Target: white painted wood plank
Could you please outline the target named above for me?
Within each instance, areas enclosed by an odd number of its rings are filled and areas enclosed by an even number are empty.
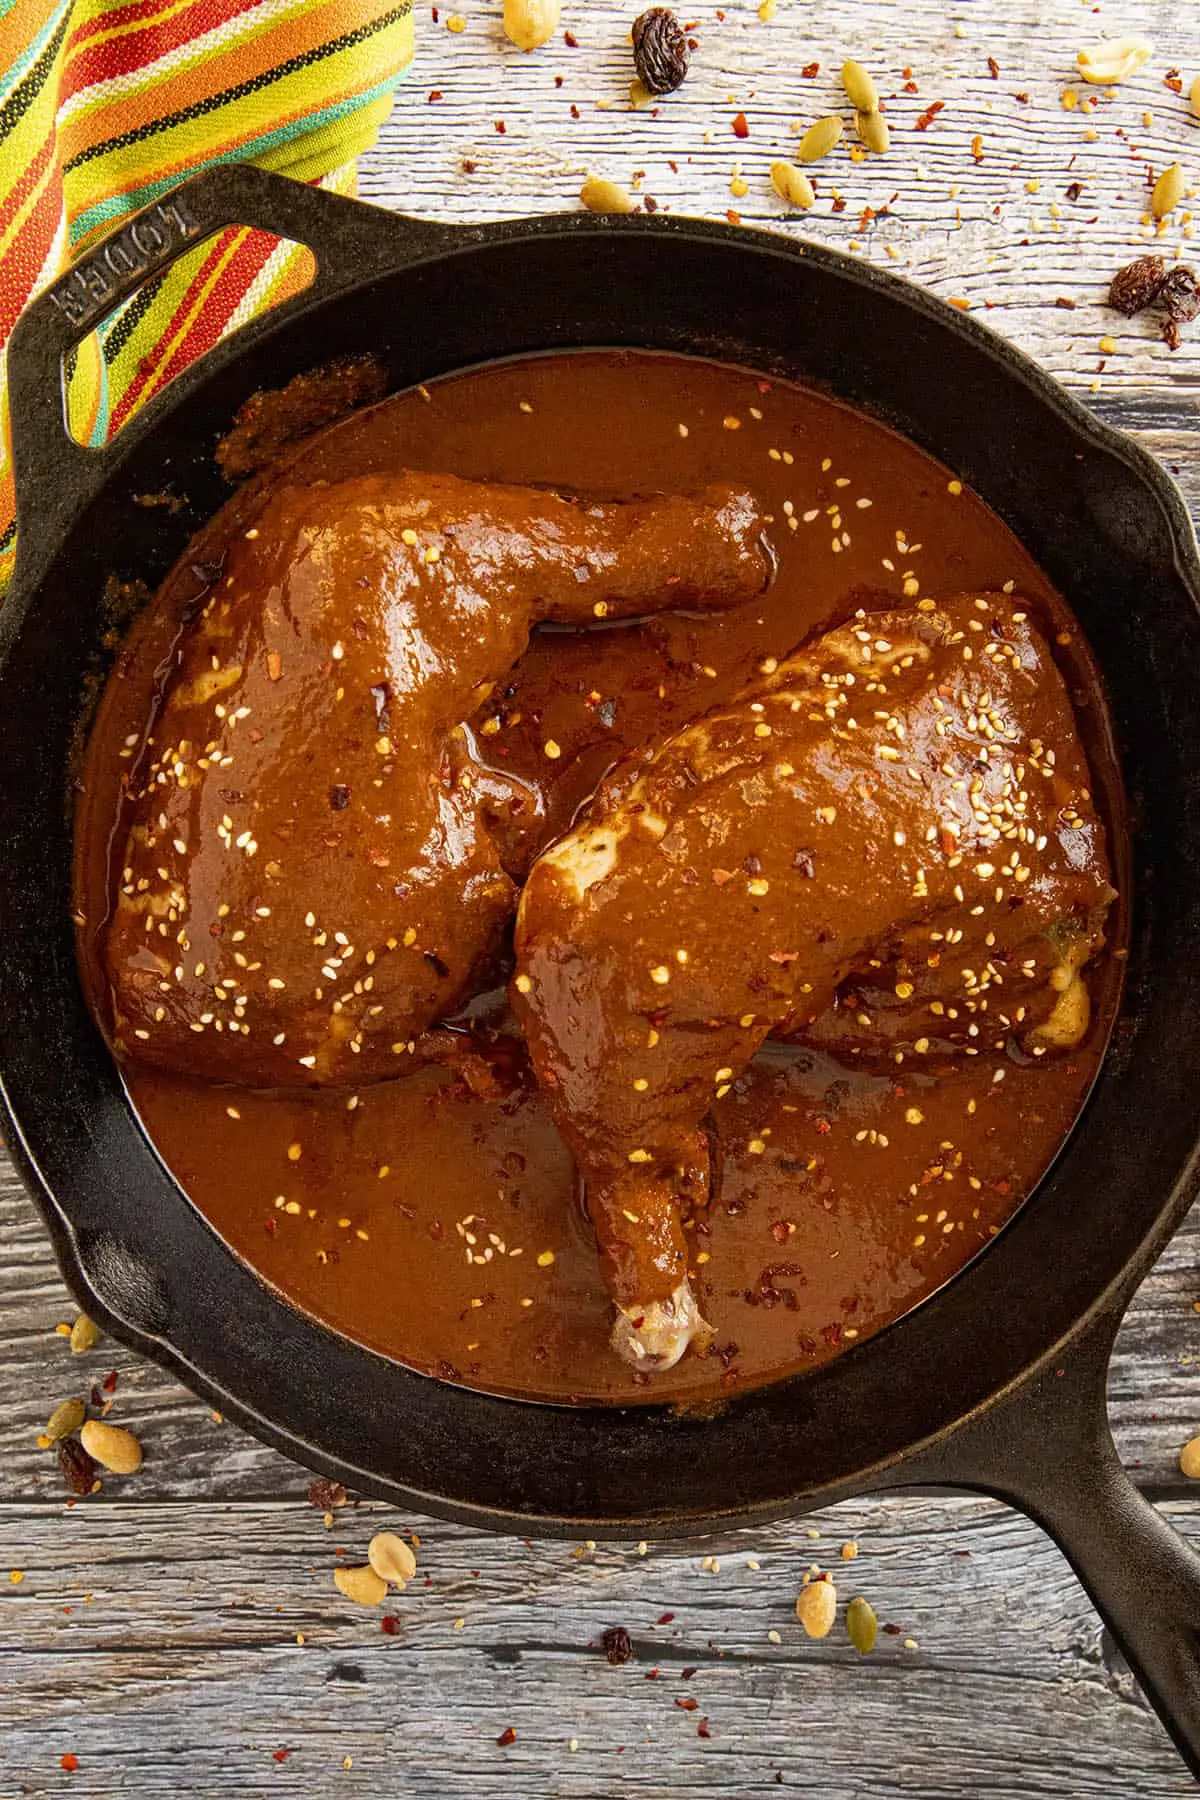
[[[58,1793],[60,1754],[78,1755],[73,1795],[159,1800],[164,1793],[335,1792],[400,1800],[521,1800],[801,1793],[837,1800],[873,1795],[961,1796],[969,1782],[1001,1800],[1065,1793],[1078,1800],[1187,1795],[1192,1784],[1108,1647],[1063,1559],[1037,1531],[1000,1507],[979,1500],[871,1503],[816,1516],[817,1540],[786,1524],[712,1543],[719,1571],[702,1569],[699,1551],[525,1544],[422,1523],[418,1581],[389,1605],[397,1633],[381,1633],[378,1612],[354,1608],[332,1588],[335,1545],[360,1559],[380,1509],[342,1510],[331,1533],[312,1509],[269,1502],[217,1507],[113,1501],[70,1513],[42,1505],[0,1509],[0,1558],[24,1569],[24,1581],[3,1593],[0,1632],[6,1676],[6,1729],[0,1737],[0,1793]],[[838,1629],[824,1644],[806,1640],[792,1612],[798,1581],[812,1559],[833,1567],[843,1599],[862,1591],[900,1632],[861,1660]],[[609,1667],[599,1637],[613,1623],[631,1632],[636,1660]],[[852,1530],[860,1555],[844,1565],[837,1550]],[[511,1726],[518,1738],[506,1749],[495,1740]],[[1198,1508],[1183,1523],[1200,1532]]]

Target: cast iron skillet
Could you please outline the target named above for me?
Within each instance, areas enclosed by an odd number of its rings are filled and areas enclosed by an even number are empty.
[[[0,617],[0,1068],[14,1152],[51,1231],[66,1275],[88,1312],[272,1444],[368,1493],[484,1526],[524,1532],[643,1536],[709,1532],[879,1489],[938,1483],[991,1492],[1022,1508],[1061,1542],[1185,1757],[1200,1772],[1200,1565],[1123,1474],[1107,1427],[1104,1372],[1124,1306],[1195,1195],[1200,1151],[1200,567],[1184,504],[1161,470],[1132,443],[1105,429],[1020,354],[920,290],[838,255],[777,237],[681,219],[555,217],[469,230],[414,222],[241,166],[208,171],[127,224],[31,307],[12,338],[10,372],[20,531],[17,584]],[[358,1347],[290,1308],[224,1246],[165,1171],[139,1128],[81,993],[70,923],[71,749],[88,681],[104,663],[102,591],[112,571],[156,583],[226,491],[213,466],[212,449],[245,398],[339,354],[370,349],[386,358],[396,387],[517,351],[606,344],[694,352],[818,383],[885,418],[958,471],[1010,524],[1076,609],[1106,677],[1129,804],[1133,877],[1131,947],[1122,1016],[1082,1121],[1048,1178],[989,1250],[927,1304],[825,1368],[732,1399],[718,1417],[675,1417],[667,1408],[575,1409],[502,1400],[441,1384]],[[187,246],[236,221],[310,244],[320,268],[309,292],[209,351],[100,452],[79,448],[65,432],[60,360],[89,326]],[[179,519],[131,502],[168,484],[192,503]]]

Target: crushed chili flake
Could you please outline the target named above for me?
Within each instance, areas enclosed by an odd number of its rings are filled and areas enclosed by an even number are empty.
[[[444,96],[441,90],[434,89],[429,92],[427,99],[427,103],[436,103],[441,101]]]
[[[500,1747],[508,1747],[517,1741],[517,1733],[514,1727],[510,1726],[504,1729],[497,1737],[496,1742]]]
[[[398,1628],[398,1620],[395,1615],[385,1614],[380,1618],[380,1628],[383,1633],[387,1635],[396,1635]]]
[[[103,1391],[107,1394],[111,1394],[116,1391],[119,1378],[117,1370],[110,1370],[103,1379],[101,1384]]]
[[[281,1764],[287,1760],[291,1753],[289,1749],[285,1748],[279,1748],[272,1753],[274,1762]]]
[[[1164,76],[1164,85],[1173,92],[1177,94],[1181,93],[1183,89],[1183,83],[1180,70],[1176,68],[1170,68]]]
[[[742,222],[741,214],[733,209],[727,209],[726,214],[726,219],[731,225],[740,226]]]
[[[700,1718],[697,1727],[697,1734],[700,1738],[707,1739],[711,1738],[711,1733],[707,1716]]]
[[[731,128],[734,135],[740,139],[746,139],[749,135],[749,126],[744,112],[739,112],[733,119]]]
[[[819,75],[821,67],[820,62],[812,62],[802,67],[801,72],[801,76],[806,79],[814,79]]]
[[[60,1765],[66,1772],[75,1772],[79,1767],[77,1755],[69,1752],[64,1754],[60,1758]]]
[[[845,210],[847,203],[845,197],[841,196],[836,196],[832,202],[831,211],[835,213],[839,213]]]
[[[506,135],[506,123],[502,120],[495,120],[494,125],[495,131],[500,135]]]
[[[697,1709],[698,1703],[694,1696],[684,1696],[682,1697],[675,1697],[673,1704],[677,1709],[688,1711],[693,1711]]]
[[[915,120],[915,129],[925,131],[944,108],[946,102],[940,101],[935,101]]]
[[[1060,296],[1055,299],[1054,304],[1056,308],[1064,310],[1075,310],[1077,305],[1076,301],[1068,297]]]
[[[905,80],[903,91],[911,95],[919,94],[919,85],[914,79]]]
[[[567,29],[564,33],[564,42],[568,48],[578,48],[578,40],[574,33]]]
[[[672,1612],[663,1612],[656,1622],[660,1625],[664,1625],[673,1622],[676,1615]]]
[[[1000,66],[995,57],[989,55],[987,59],[987,65],[990,77],[994,80],[998,80],[1000,75]]]

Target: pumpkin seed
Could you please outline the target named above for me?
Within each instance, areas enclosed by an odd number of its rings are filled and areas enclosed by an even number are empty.
[[[580,193],[580,199],[587,210],[598,213],[630,214],[637,210],[637,204],[628,192],[618,184],[599,177],[589,176],[584,183]]]
[[[344,1596],[356,1604],[368,1607],[378,1606],[385,1598],[387,1593],[387,1582],[368,1565],[356,1567],[334,1567],[334,1584]]]
[[[85,1354],[91,1351],[97,1344],[101,1335],[99,1329],[87,1315],[81,1313],[75,1320],[70,1333],[70,1349],[75,1354]]]
[[[52,1412],[45,1428],[44,1435],[50,1442],[54,1443],[76,1431],[83,1422],[86,1416],[85,1402],[80,1398],[76,1397],[62,1401]]]
[[[770,171],[771,183],[778,196],[789,204],[802,209],[811,208],[815,202],[815,192],[807,176],[792,164],[782,160],[772,163]]]
[[[822,1638],[828,1635],[836,1618],[837,1599],[834,1584],[827,1579],[817,1579],[802,1588],[796,1602],[796,1614],[807,1635],[812,1638]]]
[[[1189,1479],[1200,1479],[1200,1436],[1195,1436],[1181,1450],[1179,1458],[1179,1466],[1182,1473]]]
[[[1155,183],[1151,197],[1151,211],[1156,219],[1163,219],[1177,206],[1183,197],[1186,183],[1181,165],[1177,161],[1164,169]]]
[[[860,112],[875,113],[879,108],[879,97],[877,87],[869,71],[856,61],[848,60],[843,63],[841,77],[847,95],[855,109]]]
[[[843,136],[843,122],[840,116],[835,114],[826,116],[814,122],[803,135],[797,147],[797,159],[803,163],[815,162],[829,154]]]
[[[877,1615],[869,1602],[861,1596],[856,1596],[849,1603],[846,1613],[846,1629],[852,1643],[858,1652],[863,1655],[871,1654],[875,1646],[878,1633]]]
[[[890,134],[888,126],[882,115],[878,111],[866,112],[860,110],[856,114],[856,131],[861,141],[871,152],[881,155],[886,154],[890,148]]]
[[[98,1420],[88,1420],[81,1426],[80,1439],[83,1447],[94,1460],[112,1472],[119,1474],[133,1474],[142,1467],[143,1455],[141,1445],[135,1436],[127,1430]]]
[[[529,52],[547,43],[557,29],[561,15],[561,0],[505,0],[503,15],[504,30],[511,42],[523,51]]]
[[[416,1574],[416,1559],[409,1545],[395,1533],[384,1532],[374,1535],[368,1547],[368,1561],[372,1570],[384,1581],[401,1588]]]
[[[1115,85],[1127,79],[1138,71],[1153,54],[1153,46],[1144,38],[1136,34],[1102,41],[1090,49],[1080,50],[1077,58],[1078,66],[1084,79],[1091,83],[1101,85]]]

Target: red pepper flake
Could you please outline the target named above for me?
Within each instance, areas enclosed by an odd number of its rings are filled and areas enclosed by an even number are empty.
[[[285,1748],[276,1749],[272,1754],[274,1762],[282,1764],[287,1760],[291,1753],[289,1749]]]
[[[984,159],[982,135],[977,134],[972,138],[971,145],[971,149],[974,160],[976,164],[982,163]]]
[[[709,1739],[711,1735],[708,1718],[706,1716],[701,1718],[697,1726],[697,1736],[703,1739]]]
[[[577,104],[572,103],[570,110],[572,118],[576,120],[580,120],[581,114]]]
[[[903,92],[914,95],[918,94],[920,90],[918,84],[915,80],[909,79],[904,84]]]
[[[433,89],[429,93],[427,99],[427,103],[438,103],[444,98],[442,90]]]
[[[117,1389],[119,1377],[117,1371],[111,1370],[103,1379],[101,1385],[105,1393],[110,1394],[114,1393]]]
[[[383,1633],[387,1635],[395,1635],[398,1630],[398,1620],[395,1615],[385,1614],[380,1618],[380,1628]]]
[[[660,1673],[660,1668],[656,1666],[645,1673],[645,1679],[650,1680],[658,1680]]]
[[[950,305],[963,312],[971,310],[971,302],[968,298],[961,296],[950,296],[948,302]]]
[[[734,209],[727,209],[726,214],[727,222],[735,226],[740,226],[742,222],[741,214]]]
[[[66,1772],[75,1772],[79,1767],[77,1755],[69,1752],[62,1755],[60,1759],[60,1765]]]
[[[656,1622],[660,1625],[668,1624],[674,1621],[676,1615],[672,1612],[663,1612]]]
[[[564,33],[564,41],[566,46],[573,49],[578,47],[578,39],[572,31],[566,30]]]
[[[697,1672],[697,1667],[693,1666],[684,1668],[681,1673],[681,1678],[686,1681],[694,1677]]]
[[[561,74],[554,76],[554,83],[555,87],[561,89],[564,83],[564,78]]]
[[[990,76],[993,80],[998,80],[1000,75],[1000,65],[994,56],[988,56],[987,61],[987,65]]]
[[[685,1696],[674,1698],[674,1706],[680,1710],[693,1711],[697,1709],[698,1703],[696,1699],[692,1696]]]
[[[732,130],[734,135],[740,139],[746,139],[749,135],[749,126],[744,112],[739,112],[732,121]]]
[[[818,1117],[815,1122],[815,1128],[819,1134],[826,1135],[830,1133],[832,1129],[830,1121],[824,1117]]]
[[[801,72],[801,76],[806,79],[814,79],[819,75],[821,66],[819,62],[812,62],[802,67]]]
[[[1068,187],[1064,190],[1066,199],[1071,202],[1076,202],[1080,199],[1082,192],[1082,186],[1080,182],[1076,181],[1068,185]]]
[[[431,7],[432,22],[436,25],[439,21],[439,10],[436,5]]]
[[[506,123],[502,120],[495,120],[494,127],[497,134],[502,135],[506,135]]]
[[[935,101],[921,114],[915,122],[915,129],[922,131],[926,130],[937,116],[944,108],[945,102]]]
[[[515,1727],[509,1726],[504,1729],[497,1737],[496,1742],[500,1747],[508,1747],[517,1741],[517,1733]]]
[[[1064,296],[1060,296],[1055,299],[1054,304],[1056,308],[1064,310],[1075,310],[1077,305],[1073,299]]]
[[[891,1636],[896,1636],[901,1634],[902,1628],[898,1625],[890,1623],[886,1623],[881,1627],[884,1633]]]
[[[831,211],[834,213],[842,213],[846,208],[847,202],[845,197],[839,196],[832,201]]]
[[[473,159],[464,158],[461,163],[461,169],[463,173],[469,175],[475,173],[477,168],[477,164]]]
[[[1177,94],[1181,93],[1183,89],[1183,83],[1180,70],[1172,67],[1164,76],[1164,84],[1168,89]]]

